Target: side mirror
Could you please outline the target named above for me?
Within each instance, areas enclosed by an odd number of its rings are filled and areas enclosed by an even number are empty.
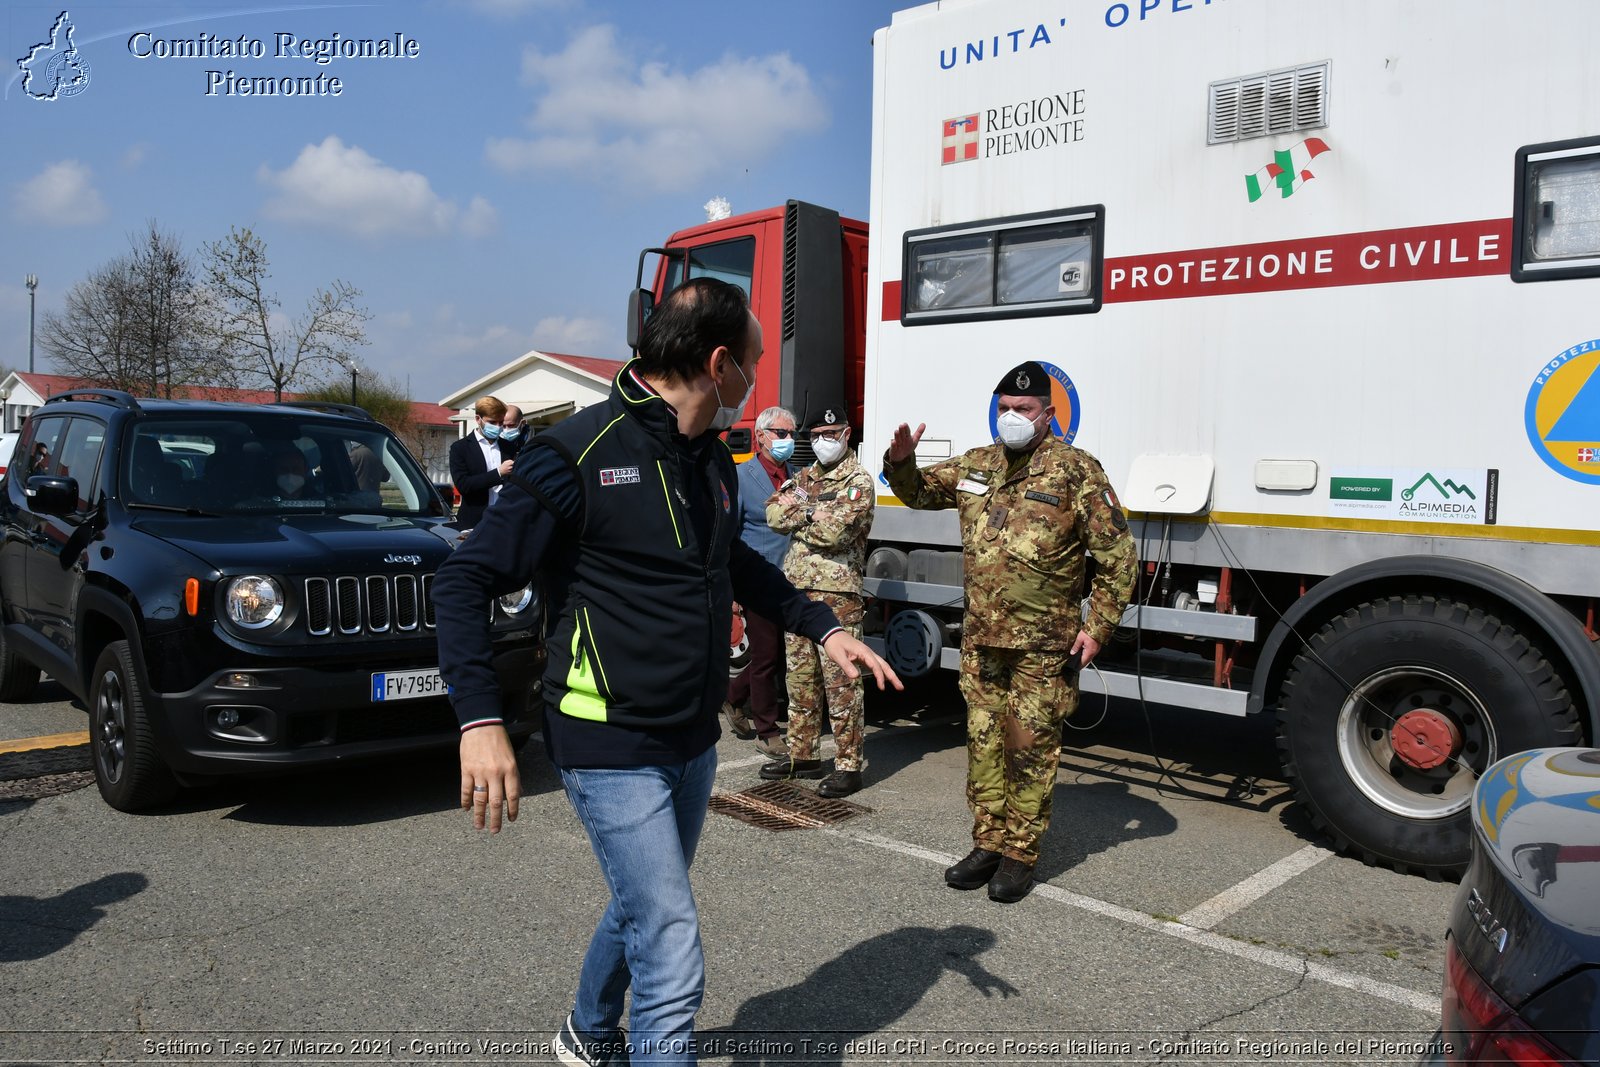
[[[642,332],[644,324],[654,308],[654,297],[650,291],[641,288],[637,288],[630,292],[628,300],[627,343],[630,348],[636,351]]]
[[[75,478],[49,475],[35,475],[28,478],[24,491],[32,510],[37,513],[59,517],[69,515],[76,511],[79,495],[78,484]]]

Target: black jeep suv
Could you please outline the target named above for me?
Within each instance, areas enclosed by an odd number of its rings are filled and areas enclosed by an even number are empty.
[[[45,670],[88,706],[96,780],[107,803],[128,812],[168,800],[177,785],[244,771],[262,771],[399,752],[456,741],[458,731],[439,672],[430,592],[433,574],[460,536],[432,484],[395,436],[359,409],[340,405],[257,405],[135,399],[122,391],[80,390],[52,397],[32,415],[20,437],[0,495],[0,702],[26,699]],[[536,596],[526,588],[487,605],[512,737],[524,737],[535,728],[532,696],[542,664]]]

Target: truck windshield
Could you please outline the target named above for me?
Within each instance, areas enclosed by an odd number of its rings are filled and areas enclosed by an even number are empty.
[[[133,427],[118,478],[118,495],[125,505],[192,509],[215,515],[301,512],[422,516],[443,515],[436,494],[415,461],[394,436],[379,425],[276,412],[226,416],[155,418],[140,421]]]

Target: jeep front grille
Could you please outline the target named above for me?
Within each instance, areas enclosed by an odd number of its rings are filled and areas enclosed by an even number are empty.
[[[305,615],[308,634],[316,636],[404,633],[434,629],[434,615],[431,594],[432,575],[388,575],[317,577],[305,579]]]

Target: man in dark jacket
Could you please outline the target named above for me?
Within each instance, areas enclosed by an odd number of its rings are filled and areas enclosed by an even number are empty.
[[[433,589],[442,669],[461,725],[461,799],[479,829],[516,816],[521,782],[501,714],[485,603],[538,577],[546,600],[545,740],[575,812],[584,826],[612,894],[585,957],[573,1010],[556,1037],[557,1056],[567,1063],[605,1063],[626,1047],[633,1064],[695,1063],[693,1024],[705,984],[697,918],[688,872],[705,816],[716,767],[717,713],[726,694],[732,600],[820,643],[830,658],[854,674],[857,662],[898,687],[888,666],[737,537],[739,490],[731,457],[716,433],[735,423],[748,399],[762,349],[761,330],[737,286],[701,277],[667,295],[645,326],[635,359],[619,372],[606,403],[592,406],[527,442],[502,497],[438,573]],[[631,1036],[624,1046],[620,1014],[632,986]]]
[[[512,451],[502,451],[499,443],[506,406],[495,396],[484,396],[475,405],[475,427],[474,432],[450,445],[449,460],[451,479],[461,496],[455,522],[463,529],[474,528],[501,488],[504,479],[513,469]]]

